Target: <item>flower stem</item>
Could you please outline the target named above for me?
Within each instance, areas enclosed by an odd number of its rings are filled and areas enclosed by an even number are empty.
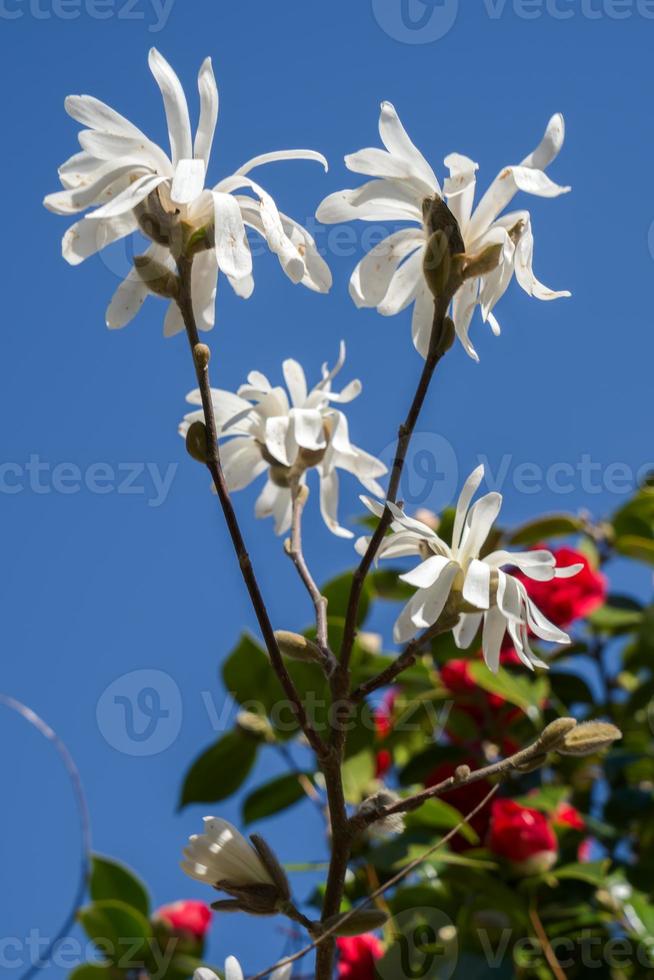
[[[193,307],[191,287],[192,257],[180,256],[177,261],[179,280],[179,293],[177,302],[184,321],[193,357],[205,420],[207,449],[207,466],[214,484],[238,561],[272,665],[280,681],[299,724],[309,743],[319,758],[326,754],[326,746],[309,720],[299,694],[287,669],[280,651],[263,597],[238,522],[223,473],[217,439],[218,435],[212,401],[208,362],[208,358],[200,355],[205,346],[200,343]]]

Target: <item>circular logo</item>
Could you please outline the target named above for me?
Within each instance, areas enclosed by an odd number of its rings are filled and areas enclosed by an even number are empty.
[[[426,508],[438,513],[454,501],[458,484],[458,463],[454,449],[447,439],[437,433],[417,432],[413,437],[406,457],[397,498],[403,501],[407,510],[412,512],[420,508]],[[383,450],[379,457],[391,470],[396,450],[396,443],[392,443]]]
[[[428,44],[439,40],[446,36],[454,25],[458,14],[459,0],[372,0],[373,13],[378,24],[390,38],[408,44]]]
[[[106,742],[119,752],[133,756],[151,756],[164,751],[175,741],[181,728],[183,711],[180,691],[174,680],[165,672],[153,669],[141,669],[123,675],[109,685],[98,700],[96,711],[96,717],[99,729]]]
[[[393,918],[390,929],[393,939],[384,957],[376,965],[379,976],[384,980],[448,980],[453,974],[458,960],[458,945],[456,929],[448,915],[437,908],[418,908],[405,911]]]

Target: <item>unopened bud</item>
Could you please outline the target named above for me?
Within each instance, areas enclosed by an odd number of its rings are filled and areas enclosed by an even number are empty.
[[[211,356],[211,352],[208,346],[202,343],[197,343],[193,349],[193,354],[196,366],[199,370],[203,370],[208,366]]]
[[[471,771],[470,766],[466,765],[461,765],[456,768],[454,774],[454,778],[457,783],[465,780],[471,775]]]
[[[561,755],[572,756],[587,756],[604,750],[610,747],[613,742],[622,738],[622,734],[616,726],[609,723],[594,721],[590,721],[577,725],[563,740],[561,744],[556,749]]]
[[[443,320],[440,337],[438,338],[436,351],[441,357],[453,346],[456,336],[455,326],[453,320],[447,315]]]
[[[561,743],[565,737],[577,727],[576,719],[568,717],[564,717],[555,720],[546,727],[539,738],[539,744],[542,749],[548,751],[555,749]]]
[[[383,927],[388,919],[388,915],[380,909],[363,909],[353,912],[335,915],[321,923],[322,931],[329,931],[332,935],[353,937],[374,931]]]
[[[274,632],[281,654],[290,659],[305,662],[315,662],[322,660],[322,653],[319,647],[313,642],[304,636],[296,633],[283,630],[279,630]]]
[[[179,289],[179,282],[176,274],[160,263],[145,254],[133,258],[134,267],[139,277],[145,284],[149,291],[164,298],[173,299],[177,297]]]
[[[438,229],[430,237],[426,246],[423,261],[423,272],[429,288],[434,297],[443,296],[450,278],[451,266],[451,258],[448,238],[444,231]]]
[[[236,720],[239,730],[267,741],[274,741],[274,735],[272,727],[267,718],[255,712],[243,711],[239,711]]]
[[[250,839],[257,852],[262,863],[268,872],[278,891],[278,902],[288,902],[291,896],[289,883],[286,874],[276,856],[265,840],[259,834],[252,834]]]
[[[186,448],[190,456],[197,461],[206,464],[209,457],[207,435],[205,424],[197,419],[190,426],[186,435]]]
[[[477,253],[465,256],[462,269],[462,278],[465,280],[480,277],[488,274],[496,269],[499,264],[502,255],[503,245],[500,243],[489,245]]]

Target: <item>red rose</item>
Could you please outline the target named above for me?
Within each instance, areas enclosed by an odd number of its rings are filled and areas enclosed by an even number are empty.
[[[212,915],[212,911],[205,903],[195,900],[181,900],[159,908],[153,915],[153,919],[165,922],[175,932],[185,936],[191,936],[194,940],[202,941],[208,929]]]
[[[567,547],[562,547],[552,552],[559,567],[566,567],[579,563],[584,566],[577,574],[569,578],[556,578],[546,582],[534,581],[517,570],[511,574],[524,584],[530,597],[548,619],[561,628],[566,628],[575,620],[587,616],[603,604],[607,593],[607,581],[604,575],[592,568],[588,560],[582,553]]]
[[[584,819],[577,809],[568,803],[563,802],[555,809],[553,816],[554,825],[579,831],[584,831],[586,827]]]
[[[447,791],[442,796],[442,800],[460,812],[462,816],[466,816],[479,806],[488,794],[491,788],[491,784],[483,780],[474,783]],[[427,788],[437,785],[452,776],[459,765],[468,764],[472,769],[477,768],[477,763],[474,759],[443,763],[434,769],[424,782]],[[483,842],[488,831],[490,816],[490,805],[482,809],[469,820],[469,824]],[[450,847],[457,852],[462,852],[473,846],[462,834],[457,834],[449,842]]]
[[[530,874],[542,872],[552,867],[557,859],[558,848],[556,836],[550,823],[545,815],[539,811],[520,805],[511,800],[502,799],[493,801],[492,807],[488,845],[491,851],[510,862],[518,874]]]
[[[372,934],[367,934],[355,937],[342,937],[337,939],[336,943],[338,950],[338,962],[337,977],[341,980],[376,980],[375,962],[383,956],[384,948],[379,939]]]

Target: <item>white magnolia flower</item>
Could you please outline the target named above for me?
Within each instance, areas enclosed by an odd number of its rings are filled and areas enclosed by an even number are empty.
[[[199,253],[194,260],[192,290],[198,327],[207,331],[214,325],[218,270],[224,273],[238,295],[247,298],[253,291],[252,258],[246,235],[246,226],[261,234],[291,280],[325,293],[331,286],[331,274],[308,232],[293,219],[279,212],[272,197],[247,175],[258,165],[280,160],[306,159],[328,164],[322,154],[309,150],[284,150],[255,157],[212,187],[204,187],[218,112],[218,92],[210,59],[206,58],[199,71],[200,117],[194,140],[186,99],[179,79],[164,57],[154,48],[149,53],[149,66],[162,93],[170,138],[170,157],[118,112],[91,96],[69,96],[64,103],[68,113],[86,128],[78,135],[82,150],[58,168],[63,190],[45,197],[45,206],[58,214],[70,215],[96,207],[67,231],[62,242],[63,257],[74,266],[106,246],[148,226],[152,232],[154,213],[190,223],[194,227],[215,226],[215,246]],[[107,311],[107,326],[121,328],[137,314],[149,291],[134,269],[115,293]],[[145,254],[174,271],[174,262],[166,245],[153,241]],[[172,302],[166,316],[164,333],[169,336],[184,329],[177,304]]]
[[[287,389],[273,386],[262,373],[252,372],[236,394],[212,388],[213,403],[220,440],[229,440],[221,447],[221,458],[228,487],[231,491],[242,489],[265,471],[267,481],[256,503],[256,517],[274,516],[276,534],[282,534],[290,528],[292,514],[291,484],[295,480],[305,486],[307,470],[315,467],[319,476],[321,513],[328,528],[339,537],[352,537],[352,533],[339,525],[337,515],[339,485],[338,468],[351,473],[371,492],[380,495],[383,491],[375,479],[387,472],[384,463],[350,443],[347,417],[333,403],[344,404],[356,398],[361,392],[360,380],[351,381],[340,393],[332,391],[332,381],[344,365],[345,345],[341,343],[339,358],[332,370],[323,364],[321,381],[309,392],[303,368],[293,359],[284,360],[282,368]],[[184,437],[191,423],[205,419],[202,410],[187,414],[179,428]],[[201,404],[199,389],[187,395],[187,401],[195,405]]]
[[[212,886],[221,881],[225,881],[242,885],[268,885],[275,884],[256,851],[234,826],[224,819],[209,816],[204,818],[204,833],[190,836],[188,845],[184,850],[184,861],[180,864],[186,874],[195,879]]]
[[[231,956],[225,960],[225,980],[244,980],[244,975],[239,962],[235,957]],[[271,973],[270,980],[290,980],[292,968],[290,964],[279,968]],[[193,976],[193,980],[219,980],[216,974],[209,968],[204,967],[196,970]]]
[[[325,198],[316,215],[324,224],[353,220],[407,222],[419,226],[400,229],[374,247],[355,269],[350,282],[350,294],[358,307],[375,307],[382,316],[394,315],[414,303],[412,330],[415,347],[426,357],[433,319],[434,303],[423,274],[424,251],[430,234],[424,216],[432,200],[444,198],[459,225],[466,253],[475,254],[490,245],[503,245],[499,266],[486,276],[467,280],[456,294],[451,308],[457,335],[470,356],[479,360],[467,334],[476,305],[496,335],[500,330],[492,310],[507,288],[514,274],[525,292],[544,301],[570,295],[566,292],[553,292],[538,281],[531,270],[534,244],[529,212],[523,210],[501,214],[519,190],[550,198],[571,190],[554,184],[543,172],[559,153],[564,139],[564,121],[560,113],[551,118],[541,144],[517,166],[505,166],[472,212],[478,164],[457,152],[444,158],[450,174],[442,187],[428,162],[410,140],[391,102],[382,102],[379,124],[380,137],[386,149],[367,148],[344,158],[348,169],[376,178],[357,189],[340,191]]]
[[[484,466],[479,466],[466,481],[458,500],[452,535],[452,544],[448,545],[427,525],[409,517],[395,505],[388,503],[393,515],[392,533],[383,540],[378,556],[386,559],[420,554],[422,562],[410,572],[399,577],[417,590],[400,615],[395,625],[394,636],[397,643],[407,642],[420,631],[436,623],[453,592],[480,611],[461,614],[453,632],[457,647],[466,649],[472,642],[483,620],[482,646],[485,662],[494,673],[498,669],[502,642],[508,630],[518,655],[527,667],[547,667],[530,649],[528,631],[546,641],[564,644],[571,642],[568,635],[546,619],[530,598],[523,584],[511,574],[511,568],[517,568],[530,578],[539,581],[571,577],[583,569],[581,564],[557,569],[555,557],[547,549],[522,552],[495,551],[480,559],[480,554],[500,510],[502,498],[498,492],[488,493],[471,506],[472,499],[484,476]],[[361,498],[376,515],[381,516],[385,507],[377,502]],[[357,551],[362,552],[367,545],[367,538],[357,541]]]

